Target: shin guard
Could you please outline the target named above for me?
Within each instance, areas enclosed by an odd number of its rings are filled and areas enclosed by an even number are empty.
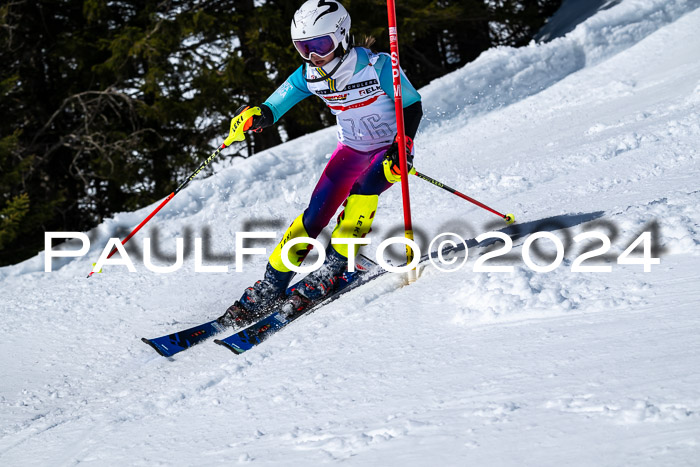
[[[282,239],[269,258],[269,262],[272,267],[278,271],[283,272],[287,272],[291,270],[282,262],[282,248],[290,239],[301,237],[309,237],[302,220],[303,213],[295,219],[285,233]],[[313,247],[308,243],[298,243],[291,248],[288,253],[288,262],[299,267]]]
[[[363,195],[355,194],[349,196],[345,203],[344,209],[338,217],[337,224],[332,234],[332,238],[363,238],[370,232],[371,227],[378,203],[378,195]],[[347,258],[349,255],[349,249],[350,245],[337,244],[332,246],[336,251]],[[356,255],[360,245],[352,245],[355,255]]]

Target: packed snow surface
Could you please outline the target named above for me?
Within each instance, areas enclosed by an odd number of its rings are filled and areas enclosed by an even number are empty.
[[[264,271],[265,255],[249,256],[239,273],[233,256],[238,231],[274,231],[278,237],[304,206],[336,142],[333,128],[286,143],[247,160],[220,161],[216,176],[194,181],[129,242],[136,273],[123,266],[105,266],[105,273],[84,279],[110,236],[124,236],[156,206],[117,215],[90,233],[92,249],[83,257],[54,259],[52,273],[44,273],[44,254],[0,271],[2,377],[0,381],[0,465],[21,465],[310,465],[343,461],[349,465],[698,465],[700,454],[700,221],[696,210],[700,202],[700,2],[688,0],[625,0],[610,3],[566,34],[544,44],[489,50],[473,63],[421,89],[426,115],[416,141],[417,169],[501,211],[514,213],[521,230],[505,263],[490,259],[486,266],[511,265],[512,272],[475,272],[475,263],[488,249],[471,247],[468,262],[459,272],[443,273],[428,265],[414,284],[403,288],[401,275],[388,275],[300,320],[250,352],[237,356],[209,341],[167,360],[139,341],[185,328],[221,314]],[[423,250],[437,233],[454,232],[468,239],[505,226],[496,216],[414,177],[410,183],[414,225]],[[526,240],[539,231],[550,231],[567,246],[563,262],[551,272],[536,272],[521,258]],[[396,187],[382,196],[367,255],[372,258],[380,239],[403,233],[400,190]],[[163,275],[149,271],[138,258],[147,236],[171,259],[153,260],[162,267],[174,261],[177,236],[184,238],[189,253],[179,271]],[[583,266],[611,266],[611,272],[571,272],[578,255],[601,246],[601,240],[572,240],[582,232],[600,232],[612,239],[606,262],[587,260]],[[651,254],[661,259],[647,273],[641,264],[617,264],[616,258],[644,231],[651,232]],[[194,238],[204,238],[206,266],[228,266],[228,272],[195,272]],[[554,243],[544,238],[535,242],[550,258],[533,258],[541,267],[554,258]],[[274,240],[254,243],[271,251]]]

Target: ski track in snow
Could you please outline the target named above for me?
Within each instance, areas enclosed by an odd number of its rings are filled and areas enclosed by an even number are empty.
[[[138,224],[154,207],[117,215],[91,232],[91,251],[85,258],[54,260],[55,273],[43,273],[44,255],[0,270],[0,322],[3,377],[0,381],[0,465],[123,465],[312,464],[341,461],[353,465],[696,465],[700,454],[700,295],[698,291],[700,244],[698,165],[700,142],[700,1],[624,0],[596,13],[564,36],[545,44],[488,50],[477,61],[421,89],[427,117],[416,140],[418,169],[492,206],[515,214],[519,224],[576,212],[595,220],[566,229],[570,236],[597,229],[613,237],[609,273],[572,273],[570,267],[585,245],[571,245],[561,266],[551,273],[536,273],[516,258],[513,273],[474,273],[474,262],[486,249],[472,247],[464,270],[452,274],[425,267],[417,284],[400,289],[401,277],[389,275],[301,320],[250,352],[238,357],[208,342],[170,359],[163,359],[138,340],[184,328],[219,314],[263,271],[265,256],[250,257],[241,273],[234,272],[235,232],[250,230],[281,232],[303,208],[335,144],[335,129],[326,129],[246,159],[219,163],[216,176],[194,181],[155,218],[163,253],[175,255],[174,237],[203,237],[208,227],[211,253],[231,269],[226,274],[195,273],[192,254],[176,274],[153,274],[138,261],[136,274],[114,266],[88,280],[83,279],[109,237]],[[469,238],[504,227],[493,216],[414,178],[411,183],[413,217],[419,239],[450,230]],[[661,263],[645,274],[640,266],[615,264],[615,258],[653,221],[658,222]],[[399,232],[400,189],[382,195],[368,257],[382,238]],[[140,256],[142,232],[130,242],[130,255]],[[513,256],[521,255],[525,237],[514,240]],[[273,240],[254,245],[273,247]]]

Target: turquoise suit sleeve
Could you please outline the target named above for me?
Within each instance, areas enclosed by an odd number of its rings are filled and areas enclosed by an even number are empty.
[[[377,67],[380,80],[380,85],[383,91],[390,97],[394,99],[393,81],[391,61],[389,55],[385,53],[381,53],[375,65]],[[416,102],[421,101],[421,97],[405,75],[402,69],[401,71],[402,103],[404,108],[408,107]]]
[[[295,105],[307,97],[313,95],[308,89],[304,76],[303,64],[293,73],[286,80],[264,103],[272,111],[275,122]]]

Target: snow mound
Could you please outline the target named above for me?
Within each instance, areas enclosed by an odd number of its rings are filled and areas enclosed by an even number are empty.
[[[451,126],[480,114],[512,104],[547,88],[586,66],[592,66],[634,45],[652,33],[698,7],[698,1],[680,0],[635,0],[623,2],[600,12],[579,25],[567,35],[543,44],[532,43],[529,47],[517,49],[501,47],[486,51],[478,59],[459,70],[436,80],[421,91],[427,110],[425,119],[434,124],[430,126],[422,125],[422,131],[428,131],[434,126]],[[444,89],[460,89],[459,95]],[[461,116],[461,120],[453,121],[456,116]]]

